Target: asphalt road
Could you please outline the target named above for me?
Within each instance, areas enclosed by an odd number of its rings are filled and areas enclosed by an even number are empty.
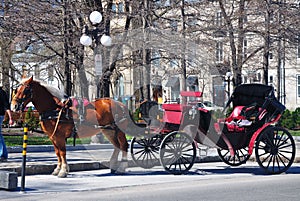
[[[71,172],[67,178],[59,178],[49,175],[32,175],[26,177],[26,185],[25,192],[20,192],[20,188],[14,191],[1,191],[0,196],[1,200],[55,200],[57,201],[62,200],[66,201],[87,200],[91,201],[95,200],[126,201],[157,201],[161,200],[168,201],[183,200],[196,201],[216,200],[229,201],[235,200],[250,201],[258,200],[271,201],[281,200],[288,201],[298,201],[300,197],[300,163],[295,163],[285,174],[275,175],[266,175],[260,167],[253,161],[239,167],[230,167],[220,162],[216,163],[199,163],[194,165],[188,175],[171,175],[167,173],[160,166],[149,170],[145,170],[137,167],[133,168],[129,168],[125,175],[111,175],[107,169],[90,171],[75,172]]]

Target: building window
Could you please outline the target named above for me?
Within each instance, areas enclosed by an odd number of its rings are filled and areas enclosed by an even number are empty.
[[[273,53],[271,52],[269,52],[269,58],[270,60],[273,59]]]
[[[160,67],[160,60],[161,56],[159,52],[158,51],[154,51],[152,54],[153,66],[156,67]]]
[[[121,13],[125,10],[123,10],[124,6],[123,3],[118,3],[118,12]]]
[[[297,97],[300,98],[300,75],[297,75]]]
[[[216,26],[221,26],[222,24],[222,13],[223,12],[219,11],[216,13],[216,17],[215,22]]]
[[[262,77],[261,74],[262,73],[257,73],[256,76],[257,81],[260,82],[261,82]],[[271,81],[271,77],[272,77],[272,81],[269,82],[273,82],[273,76],[271,76],[270,75],[270,79]]]
[[[173,68],[175,68],[179,66],[178,63],[179,62],[175,59],[171,59],[170,62],[170,66]]]
[[[123,10],[124,8],[124,4],[120,2],[121,3],[113,3],[112,6],[112,11],[116,13],[121,13],[125,10]]]
[[[189,26],[194,26],[194,28],[197,24],[197,18],[193,18],[195,17],[191,18],[188,18],[187,23]]]
[[[216,61],[218,62],[222,62],[223,60],[223,43],[221,42],[217,42],[216,45]]]
[[[49,65],[47,69],[48,73],[48,81],[51,81],[49,82],[54,81],[54,68],[51,64],[50,67]]]
[[[244,61],[247,57],[247,42],[248,44],[247,39],[244,39],[243,44],[243,55]]]
[[[244,14],[243,18],[243,22],[246,23],[248,22],[248,18],[247,14]]]
[[[114,2],[112,5],[112,11],[115,12],[116,12],[116,4]]]
[[[300,33],[298,36],[297,50],[297,58],[300,59]]]
[[[189,91],[199,91],[198,77],[196,76],[189,76],[190,77],[187,77],[186,82],[187,88],[188,86]]]
[[[270,22],[274,22],[275,20],[274,13],[271,11],[269,15],[269,20]]]
[[[170,26],[171,26],[171,30],[175,32],[177,32],[178,28],[178,24],[177,21],[173,20],[172,19]]]
[[[121,75],[119,75],[119,76],[115,82],[115,94],[116,92],[115,96],[116,98],[120,98],[124,96],[124,77]]]
[[[248,82],[248,78],[245,74],[243,77],[243,83],[247,83]]]
[[[273,76],[270,76],[269,79],[269,83],[272,84],[273,84]]]

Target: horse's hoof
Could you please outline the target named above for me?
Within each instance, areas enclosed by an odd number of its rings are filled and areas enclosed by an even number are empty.
[[[117,171],[116,170],[115,175],[125,175],[125,172]]]
[[[61,170],[57,170],[55,169],[52,173],[53,176],[58,176],[58,175],[60,171]]]
[[[56,176],[59,178],[66,178],[68,174],[67,172],[61,172]]]
[[[128,167],[128,161],[126,160],[122,160],[120,163],[120,164],[116,172],[116,174],[121,175],[125,174],[126,170]]]

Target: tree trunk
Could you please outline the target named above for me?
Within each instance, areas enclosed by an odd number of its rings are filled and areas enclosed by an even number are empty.
[[[1,64],[2,66],[0,68],[2,68],[2,82],[3,90],[7,92],[7,93],[10,98],[10,92],[11,94],[10,87],[11,87],[10,82],[10,76],[9,72],[11,68],[12,70],[12,65],[10,61],[12,56],[11,48],[10,47],[11,43],[10,42],[6,42],[4,41],[8,39],[3,39],[1,43]],[[12,78],[13,80],[13,77]]]
[[[241,84],[242,82],[242,63],[243,53],[242,55],[243,47],[244,33],[243,26],[244,10],[245,4],[245,0],[241,0],[239,4],[238,28],[238,37],[237,46],[236,48],[235,36],[234,34],[235,30],[233,26],[232,22],[229,16],[227,15],[225,7],[223,0],[219,0],[219,5],[222,13],[224,17],[229,36],[230,47],[231,51],[232,69],[234,77],[233,84],[236,86]]]

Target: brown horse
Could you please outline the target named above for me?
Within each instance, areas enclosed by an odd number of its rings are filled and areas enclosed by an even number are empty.
[[[41,126],[43,130],[48,136],[53,143],[58,160],[58,163],[52,174],[61,177],[66,177],[68,173],[68,168],[66,156],[66,138],[71,137],[74,133],[78,138],[89,137],[102,132],[106,137],[114,146],[114,151],[110,160],[111,173],[124,172],[127,165],[127,157],[128,143],[124,132],[127,128],[128,112],[127,108],[121,103],[109,98],[98,99],[91,103],[86,109],[83,116],[84,121],[75,125],[76,120],[79,116],[75,107],[71,107],[67,102],[63,100],[64,94],[57,89],[32,79],[32,77],[22,81],[16,92],[11,103],[11,108],[14,112],[20,110],[30,102],[32,102],[38,111],[41,117]],[[118,156],[121,149],[122,153],[122,158],[121,163],[118,163]]]

